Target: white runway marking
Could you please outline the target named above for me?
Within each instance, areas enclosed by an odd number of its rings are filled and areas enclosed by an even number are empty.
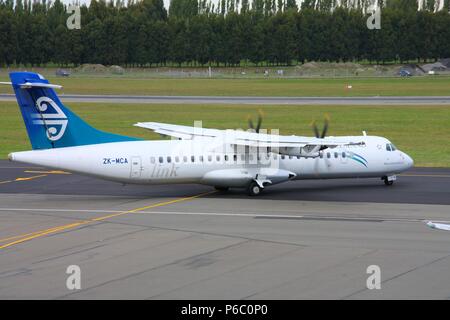
[[[163,211],[140,211],[141,215],[143,213],[162,215],[176,215],[199,216],[213,216],[236,217],[263,218],[283,219],[328,220],[332,219],[344,221],[361,221],[374,222],[374,220],[379,220],[379,222],[387,221],[394,222],[420,222],[429,221],[429,218],[417,219],[419,218],[394,218],[372,217],[357,217],[312,215],[313,214],[305,215],[287,215],[248,213],[232,213],[210,212],[185,212]],[[111,213],[111,214],[123,212],[123,210],[102,210],[94,209],[96,210],[84,209],[66,209],[44,208],[37,209],[29,208],[0,208],[0,211],[21,211],[28,212],[32,211],[39,212],[69,212],[92,213]],[[445,223],[450,223],[450,221],[437,220],[433,220],[434,222]]]

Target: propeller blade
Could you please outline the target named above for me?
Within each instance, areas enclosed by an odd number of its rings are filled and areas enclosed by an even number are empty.
[[[250,115],[247,116],[247,119],[249,128],[253,130],[257,133],[260,131],[264,114],[263,113],[260,109],[258,112],[258,116],[257,123],[256,127],[255,127],[252,119]]]
[[[252,120],[249,114],[247,117],[247,119],[249,128],[254,130],[254,125]]]
[[[258,110],[258,119],[256,129],[255,128],[256,133],[259,133],[261,126],[263,118],[263,114],[261,110]]]
[[[319,137],[321,138],[325,138],[326,134],[328,130],[330,118],[328,114],[326,114],[324,120],[324,125],[321,136]]]
[[[315,135],[316,138],[320,138],[320,135],[319,130],[317,126],[315,119],[311,124],[312,127],[314,131]]]

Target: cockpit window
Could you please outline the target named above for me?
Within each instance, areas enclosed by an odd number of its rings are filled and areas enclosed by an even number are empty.
[[[388,143],[387,145],[386,143],[386,150],[389,151],[396,151],[397,149],[392,143]]]

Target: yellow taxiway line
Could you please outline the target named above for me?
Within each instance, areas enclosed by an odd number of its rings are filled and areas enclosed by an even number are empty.
[[[10,180],[0,181],[0,184],[4,184],[13,182],[22,181],[26,181],[35,179],[47,176],[49,174],[59,174],[68,175],[72,173],[63,171],[60,170],[44,171],[28,170],[23,171],[26,173],[42,173],[39,175],[27,177],[19,177],[13,180]]]
[[[13,239],[17,239],[17,240],[1,245],[0,246],[0,250],[18,244],[61,231],[65,230],[72,229],[79,226],[101,221],[115,217],[132,213],[136,213],[143,210],[155,208],[181,202],[191,200],[203,196],[216,192],[217,191],[211,191],[192,196],[174,199],[174,200],[167,201],[154,204],[121,212],[100,217],[86,220],[82,220],[72,223],[34,232],[10,237],[4,239],[0,239],[0,242],[8,241]]]
[[[51,174],[65,174],[67,175],[72,173],[64,171],[59,170],[43,171],[27,170],[23,171],[26,173],[34,173]]]
[[[12,183],[13,182],[26,181],[35,179],[47,176],[47,174],[41,174],[43,175],[39,175],[28,177],[19,177],[13,180],[10,180],[0,181],[0,184]]]
[[[14,181],[26,181],[35,179],[47,176],[47,174],[41,174],[43,175],[39,175],[28,177],[20,177],[15,179]]]

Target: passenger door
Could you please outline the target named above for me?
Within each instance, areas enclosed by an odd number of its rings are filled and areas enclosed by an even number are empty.
[[[141,163],[141,157],[137,156],[135,156],[131,158],[131,172],[130,177],[133,179],[137,179],[141,177],[142,166]]]

